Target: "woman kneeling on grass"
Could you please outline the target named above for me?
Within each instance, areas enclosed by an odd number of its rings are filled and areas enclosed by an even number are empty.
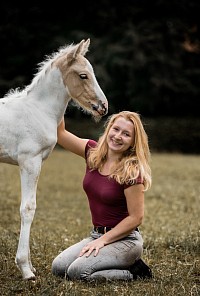
[[[128,281],[139,278],[152,278],[151,269],[142,261],[141,257],[143,249],[143,240],[138,227],[142,222],[144,211],[144,192],[150,188],[151,184],[151,170],[149,164],[150,153],[148,143],[148,139],[138,114],[133,112],[123,111],[109,117],[106,123],[106,127],[104,132],[97,142],[93,140],[82,139],[65,130],[64,118],[58,128],[58,144],[70,151],[86,159],[86,172],[83,181],[83,186],[88,198],[91,214],[93,226],[90,236],[75,244],[65,250],[55,258],[52,264],[52,273],[57,276],[66,277],[71,280],[83,280],[87,281],[106,280],[124,280]]]

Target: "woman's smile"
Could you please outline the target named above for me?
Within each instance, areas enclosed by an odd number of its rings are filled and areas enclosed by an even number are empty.
[[[121,152],[121,153],[125,151],[132,145],[133,145],[134,133],[134,127],[132,122],[123,118],[124,117],[120,117],[116,119],[109,131],[107,138],[108,147],[112,150],[116,152]]]

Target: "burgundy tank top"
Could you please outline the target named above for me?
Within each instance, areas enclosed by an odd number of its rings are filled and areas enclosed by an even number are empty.
[[[125,184],[121,185],[113,179],[107,176],[100,174],[98,170],[90,170],[88,166],[86,166],[86,172],[83,181],[83,187],[87,195],[92,218],[92,222],[94,226],[102,226],[113,227],[117,225],[123,219],[128,216],[128,212],[127,207],[126,198],[124,194],[124,189],[128,188],[130,185]],[[87,160],[87,152],[91,147],[95,147],[96,142],[90,139],[86,145],[85,155]],[[134,184],[140,184],[142,183],[139,177]]]

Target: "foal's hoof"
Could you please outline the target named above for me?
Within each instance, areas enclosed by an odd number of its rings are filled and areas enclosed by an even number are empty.
[[[36,278],[35,274],[34,276],[30,277],[26,279],[23,280],[26,280],[35,282]]]
[[[31,271],[29,271],[25,273],[21,273],[23,274],[23,280],[34,281],[36,278],[35,274]]]

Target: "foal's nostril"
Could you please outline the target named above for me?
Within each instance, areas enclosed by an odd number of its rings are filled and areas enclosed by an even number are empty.
[[[104,102],[103,104],[100,100],[97,105],[92,104],[92,109],[99,113],[101,116],[106,115],[108,110],[107,111],[107,107],[106,107]]]
[[[93,104],[92,105],[92,109],[98,112],[98,106],[97,106]]]

